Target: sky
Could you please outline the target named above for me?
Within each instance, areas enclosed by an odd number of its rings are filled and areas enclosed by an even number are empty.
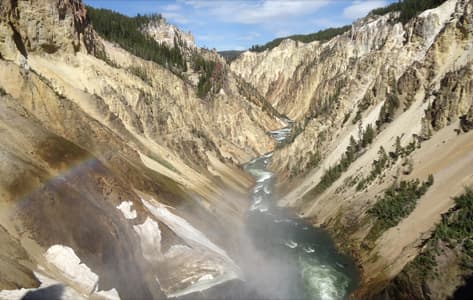
[[[85,0],[85,3],[94,7],[107,8],[131,16],[138,14],[160,13],[167,19],[169,23],[177,25],[181,30],[193,32],[197,46],[220,50],[244,50],[256,44],[261,45],[278,37],[282,37],[294,34],[303,34],[312,33],[330,27],[335,27],[350,24],[357,19],[364,16],[372,9],[388,5],[397,0]]]

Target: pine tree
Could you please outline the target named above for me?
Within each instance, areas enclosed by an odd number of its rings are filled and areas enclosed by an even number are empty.
[[[349,159],[351,161],[355,160],[354,159],[355,154],[358,150],[358,146],[353,136],[350,136],[350,142],[348,147],[347,148],[346,153],[347,159]]]
[[[372,143],[373,140],[375,135],[375,132],[371,124],[368,124],[363,134],[362,142],[362,146],[363,148],[367,146]]]
[[[175,73],[179,73],[186,70],[186,62],[184,57],[178,47],[170,48],[164,44],[161,44],[146,36],[141,31],[142,27],[152,21],[160,20],[162,16],[158,14],[146,15],[138,15],[132,18],[106,9],[96,9],[91,7],[87,7],[87,15],[91,20],[95,30],[104,38],[110,41],[117,43],[123,48],[131,53],[144,59],[153,61],[168,68]]]
[[[395,150],[396,154],[401,155],[402,151],[402,149],[403,149],[401,144],[401,140],[399,136],[397,136],[396,139],[395,146]]]

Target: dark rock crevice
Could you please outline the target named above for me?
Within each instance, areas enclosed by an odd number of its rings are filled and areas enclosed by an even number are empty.
[[[28,57],[28,54],[24,43],[21,35],[15,27],[13,23],[11,22],[9,22],[10,28],[11,28],[13,32],[12,37],[15,44],[19,52],[26,58]]]
[[[16,9],[18,6],[18,0],[10,0],[10,4],[12,9]]]
[[[457,289],[453,296],[448,300],[470,300],[472,296],[473,290],[473,275],[471,275],[471,276],[467,278],[465,284]]]

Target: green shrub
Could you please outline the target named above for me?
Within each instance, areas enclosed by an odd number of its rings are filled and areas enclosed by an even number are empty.
[[[321,157],[320,152],[316,151],[315,152],[311,152],[311,154],[309,158],[309,161],[306,167],[306,168],[311,169],[312,169],[318,166],[319,162],[321,161]]]
[[[417,140],[414,135],[414,140],[411,141],[406,147],[402,147],[401,142],[401,138],[397,135],[396,140],[394,146],[394,151],[390,152],[389,153],[390,157],[395,161],[400,157],[406,157],[408,156],[417,149],[421,147],[421,142]]]
[[[200,73],[200,75],[197,87],[197,94],[199,97],[204,98],[211,92],[216,93],[222,88],[224,79],[224,67],[220,62],[216,62],[209,60],[204,59],[201,55],[194,55],[192,59],[192,67],[195,71]]]
[[[352,120],[353,124],[355,124],[359,121],[360,121],[362,117],[362,113],[368,109],[371,104],[371,102],[370,98],[366,95],[365,96],[358,104],[357,107],[358,109],[354,119]]]
[[[383,232],[389,228],[396,226],[399,222],[410,214],[415,208],[418,200],[426,193],[428,189],[433,183],[433,175],[429,175],[428,179],[421,184],[419,180],[405,181],[401,181],[397,187],[397,185],[393,185],[385,191],[383,196],[373,207],[368,210],[368,214],[369,214],[376,218],[376,222],[368,234],[367,239],[374,240]]]
[[[435,257],[435,252],[431,249],[429,247],[429,249],[418,255],[412,262],[410,267],[413,267],[418,274],[423,278],[425,278],[430,275],[433,275],[433,270],[437,265],[437,263]]]
[[[367,147],[370,143],[371,144],[376,134],[371,124],[368,124],[366,128],[363,133],[361,143],[363,148]]]
[[[311,118],[315,118],[319,116],[325,116],[329,115],[333,108],[337,105],[342,89],[345,84],[345,81],[341,80],[334,83],[334,89],[333,93],[328,96],[321,101],[316,101],[311,104]]]
[[[413,270],[419,274],[424,278],[435,275],[435,268],[437,265],[435,258],[437,254],[439,241],[442,241],[451,247],[455,244],[462,245],[459,255],[462,262],[461,264],[463,267],[472,268],[471,263],[473,260],[473,190],[469,188],[461,195],[454,198],[456,204],[455,207],[445,214],[442,215],[442,220],[436,227],[431,237],[426,244],[425,250],[417,256],[407,268]]]
[[[341,177],[341,176],[357,158],[360,155],[361,151],[373,141],[375,134],[375,132],[370,124],[365,131],[362,130],[360,124],[360,133],[361,139],[357,142],[352,135],[350,138],[350,143],[338,164],[329,168],[324,174],[321,178],[318,184],[303,197],[303,201],[307,201],[316,197],[326,190],[329,187],[337,180]]]
[[[355,190],[359,191],[363,189],[370,183],[376,179],[384,170],[389,164],[389,157],[383,147],[380,147],[379,151],[378,152],[378,159],[373,161],[372,168],[369,176],[366,178],[361,179],[358,183]]]
[[[358,110],[353,120],[352,119],[352,124],[355,124],[361,120],[362,116],[362,111]]]
[[[456,213],[455,218],[451,221],[448,215],[444,215],[441,222],[438,225],[434,233],[434,237],[441,240],[447,241],[447,242],[453,239],[458,240],[470,239],[473,238],[473,189],[467,189],[463,195],[454,198],[456,205],[455,209]],[[466,246],[468,249],[471,243],[467,243]]]
[[[151,80],[148,75],[145,69],[138,67],[132,66],[127,69],[131,72],[131,73],[137,76],[142,79],[142,80],[146,82],[151,83]]]
[[[393,92],[389,94],[388,94],[387,98],[384,104],[381,109],[378,119],[376,123],[377,123],[378,130],[383,124],[393,122],[394,118],[396,112],[400,106],[400,101],[398,95],[396,91]]]
[[[230,50],[226,51],[219,51],[218,54],[219,54],[225,59],[227,63],[230,63],[237,59],[244,51],[234,50]]]

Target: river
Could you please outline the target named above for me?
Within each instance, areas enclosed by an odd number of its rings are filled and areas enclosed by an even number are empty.
[[[213,288],[198,296],[202,299],[230,299],[253,300],[257,299],[272,300],[278,299],[283,300],[332,300],[346,299],[356,287],[358,279],[357,269],[353,259],[338,252],[333,241],[327,231],[313,226],[297,216],[291,210],[277,207],[277,198],[274,194],[275,175],[267,169],[273,153],[269,153],[251,161],[245,165],[245,170],[255,178],[256,184],[252,192],[251,206],[247,216],[246,231],[242,238],[237,261],[245,276],[245,280],[229,282]],[[291,130],[290,126],[270,133],[278,143],[283,143],[290,134]]]
[[[358,275],[356,265],[350,257],[338,253],[330,236],[325,230],[314,227],[287,209],[277,207],[277,200],[274,196],[274,189],[275,177],[267,168],[273,153],[269,153],[252,161],[245,166],[245,170],[251,174],[257,182],[252,192],[252,204],[248,218],[248,231],[256,247],[266,253],[277,264],[274,268],[277,274],[275,288],[279,290],[278,294],[287,299],[318,299],[322,300],[337,299],[345,299],[356,286]],[[271,132],[271,134],[279,143],[283,143],[290,134],[290,127]]]

